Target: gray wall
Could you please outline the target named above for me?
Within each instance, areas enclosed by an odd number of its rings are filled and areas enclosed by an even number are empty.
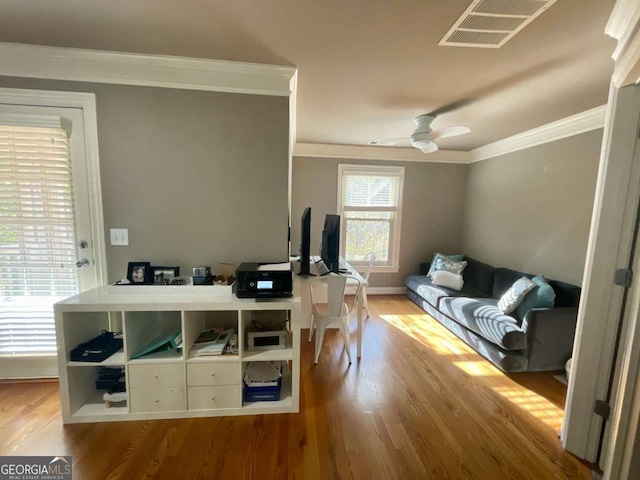
[[[285,261],[288,254],[288,98],[159,88],[22,79],[0,77],[0,86],[7,87],[96,93],[98,127],[109,282],[126,277],[128,261],[149,261],[154,265],[180,266],[183,274],[190,275],[193,265],[211,265],[216,273],[220,262],[239,264],[243,261]],[[109,228],[128,228],[130,244],[127,248],[109,246]]]
[[[465,254],[494,265],[507,267],[533,273],[540,273],[550,278],[581,285],[585,260],[602,138],[602,130],[597,130],[469,165],[462,239],[462,249]]]
[[[371,273],[370,284],[375,287],[403,287],[406,275],[417,273],[419,262],[431,259],[434,251],[449,253],[459,253],[462,224],[467,166],[435,163],[403,162],[390,162],[321,158],[293,157],[291,251],[296,254],[299,250],[300,238],[300,218],[305,207],[312,207],[311,250],[312,255],[318,255],[325,213],[336,213],[337,203],[337,177],[339,164],[400,165],[405,167],[402,226],[400,252],[400,270],[398,274],[384,273]]]

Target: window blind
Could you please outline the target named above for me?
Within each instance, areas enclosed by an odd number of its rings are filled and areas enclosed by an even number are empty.
[[[72,175],[67,134],[62,127],[18,126],[0,126],[0,356],[24,354],[50,354],[56,352],[56,345],[52,305],[59,299],[78,293],[75,240],[75,222]]]

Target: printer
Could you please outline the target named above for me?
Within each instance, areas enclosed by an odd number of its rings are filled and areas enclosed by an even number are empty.
[[[243,263],[236,269],[236,296],[239,298],[285,298],[293,296],[293,273],[290,262],[283,263]]]

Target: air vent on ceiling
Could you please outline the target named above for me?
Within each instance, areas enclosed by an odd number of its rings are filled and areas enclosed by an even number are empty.
[[[558,0],[474,0],[467,9],[440,41],[438,45],[445,46],[473,47],[486,48],[500,48],[517,33]]]

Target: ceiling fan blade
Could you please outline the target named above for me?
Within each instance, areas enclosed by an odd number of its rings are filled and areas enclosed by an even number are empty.
[[[432,142],[427,145],[419,149],[425,154],[432,153],[438,150],[438,146],[433,142]]]
[[[400,143],[409,143],[410,138],[405,137],[403,138],[382,138],[374,139],[370,140],[368,144],[371,145],[388,146],[392,146],[396,145]]]
[[[456,136],[472,132],[470,128],[465,126],[451,126],[453,127],[448,127],[437,130],[430,133],[430,137],[435,140],[445,138]]]

